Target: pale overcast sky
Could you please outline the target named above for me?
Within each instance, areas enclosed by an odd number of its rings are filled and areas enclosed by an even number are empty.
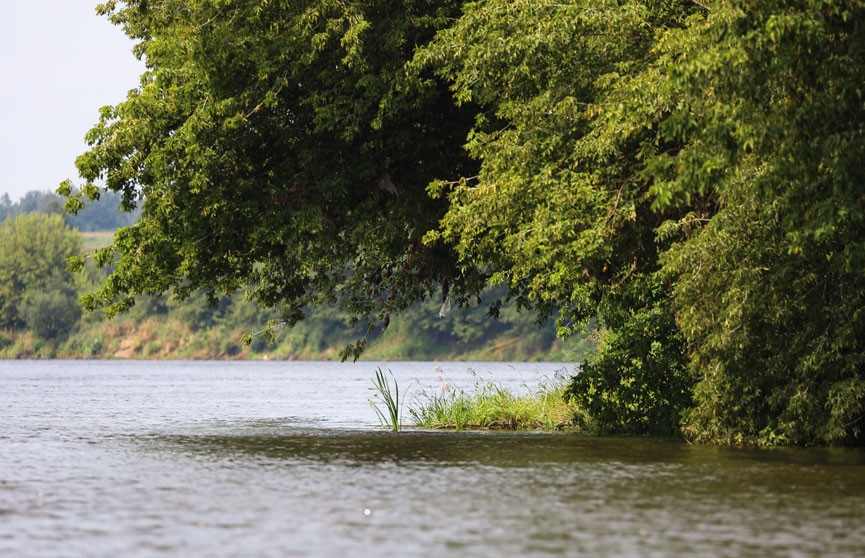
[[[131,53],[133,42],[105,18],[96,15],[95,8],[100,0],[2,0],[3,15],[0,19],[0,195],[7,192],[14,202],[29,190],[55,190],[60,181],[69,178],[79,185],[74,159],[85,150],[84,135],[97,122],[99,107],[113,105],[125,99],[128,90],[136,87],[144,67]]]

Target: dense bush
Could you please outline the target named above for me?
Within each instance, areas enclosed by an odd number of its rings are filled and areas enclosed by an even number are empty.
[[[51,340],[66,337],[73,329],[81,317],[82,310],[78,302],[78,296],[68,281],[56,278],[35,289],[29,289],[23,294],[22,299],[18,306],[18,311],[26,327],[44,339]]]

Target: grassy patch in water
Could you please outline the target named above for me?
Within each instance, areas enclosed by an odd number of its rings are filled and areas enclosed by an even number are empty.
[[[524,430],[557,430],[574,429],[576,415],[578,411],[565,393],[566,382],[560,381],[540,386],[537,390],[524,394],[518,394],[491,381],[480,380],[471,392],[446,387],[434,395],[423,391],[416,399],[416,404],[409,409],[416,426],[424,428],[464,430],[471,429]]]

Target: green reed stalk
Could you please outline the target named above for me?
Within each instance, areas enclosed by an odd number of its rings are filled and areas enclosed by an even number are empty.
[[[378,416],[382,425],[387,426],[394,432],[400,431],[400,423],[399,388],[395,378],[390,370],[388,372],[393,380],[393,390],[386,375],[379,367],[375,373],[375,377],[373,380],[373,389],[376,391],[375,400],[370,398],[369,403]],[[377,403],[383,403],[387,412],[383,412]]]

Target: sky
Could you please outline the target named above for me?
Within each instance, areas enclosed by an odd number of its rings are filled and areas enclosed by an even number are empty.
[[[100,0],[17,0],[3,3],[3,16],[0,20],[0,195],[6,192],[14,202],[30,190],[54,191],[63,179],[72,179],[74,184],[80,184],[74,164],[75,158],[87,149],[83,136],[98,121],[99,107],[123,102],[129,89],[136,87],[144,67],[132,54],[133,42],[105,18],[96,15],[95,8]]]

